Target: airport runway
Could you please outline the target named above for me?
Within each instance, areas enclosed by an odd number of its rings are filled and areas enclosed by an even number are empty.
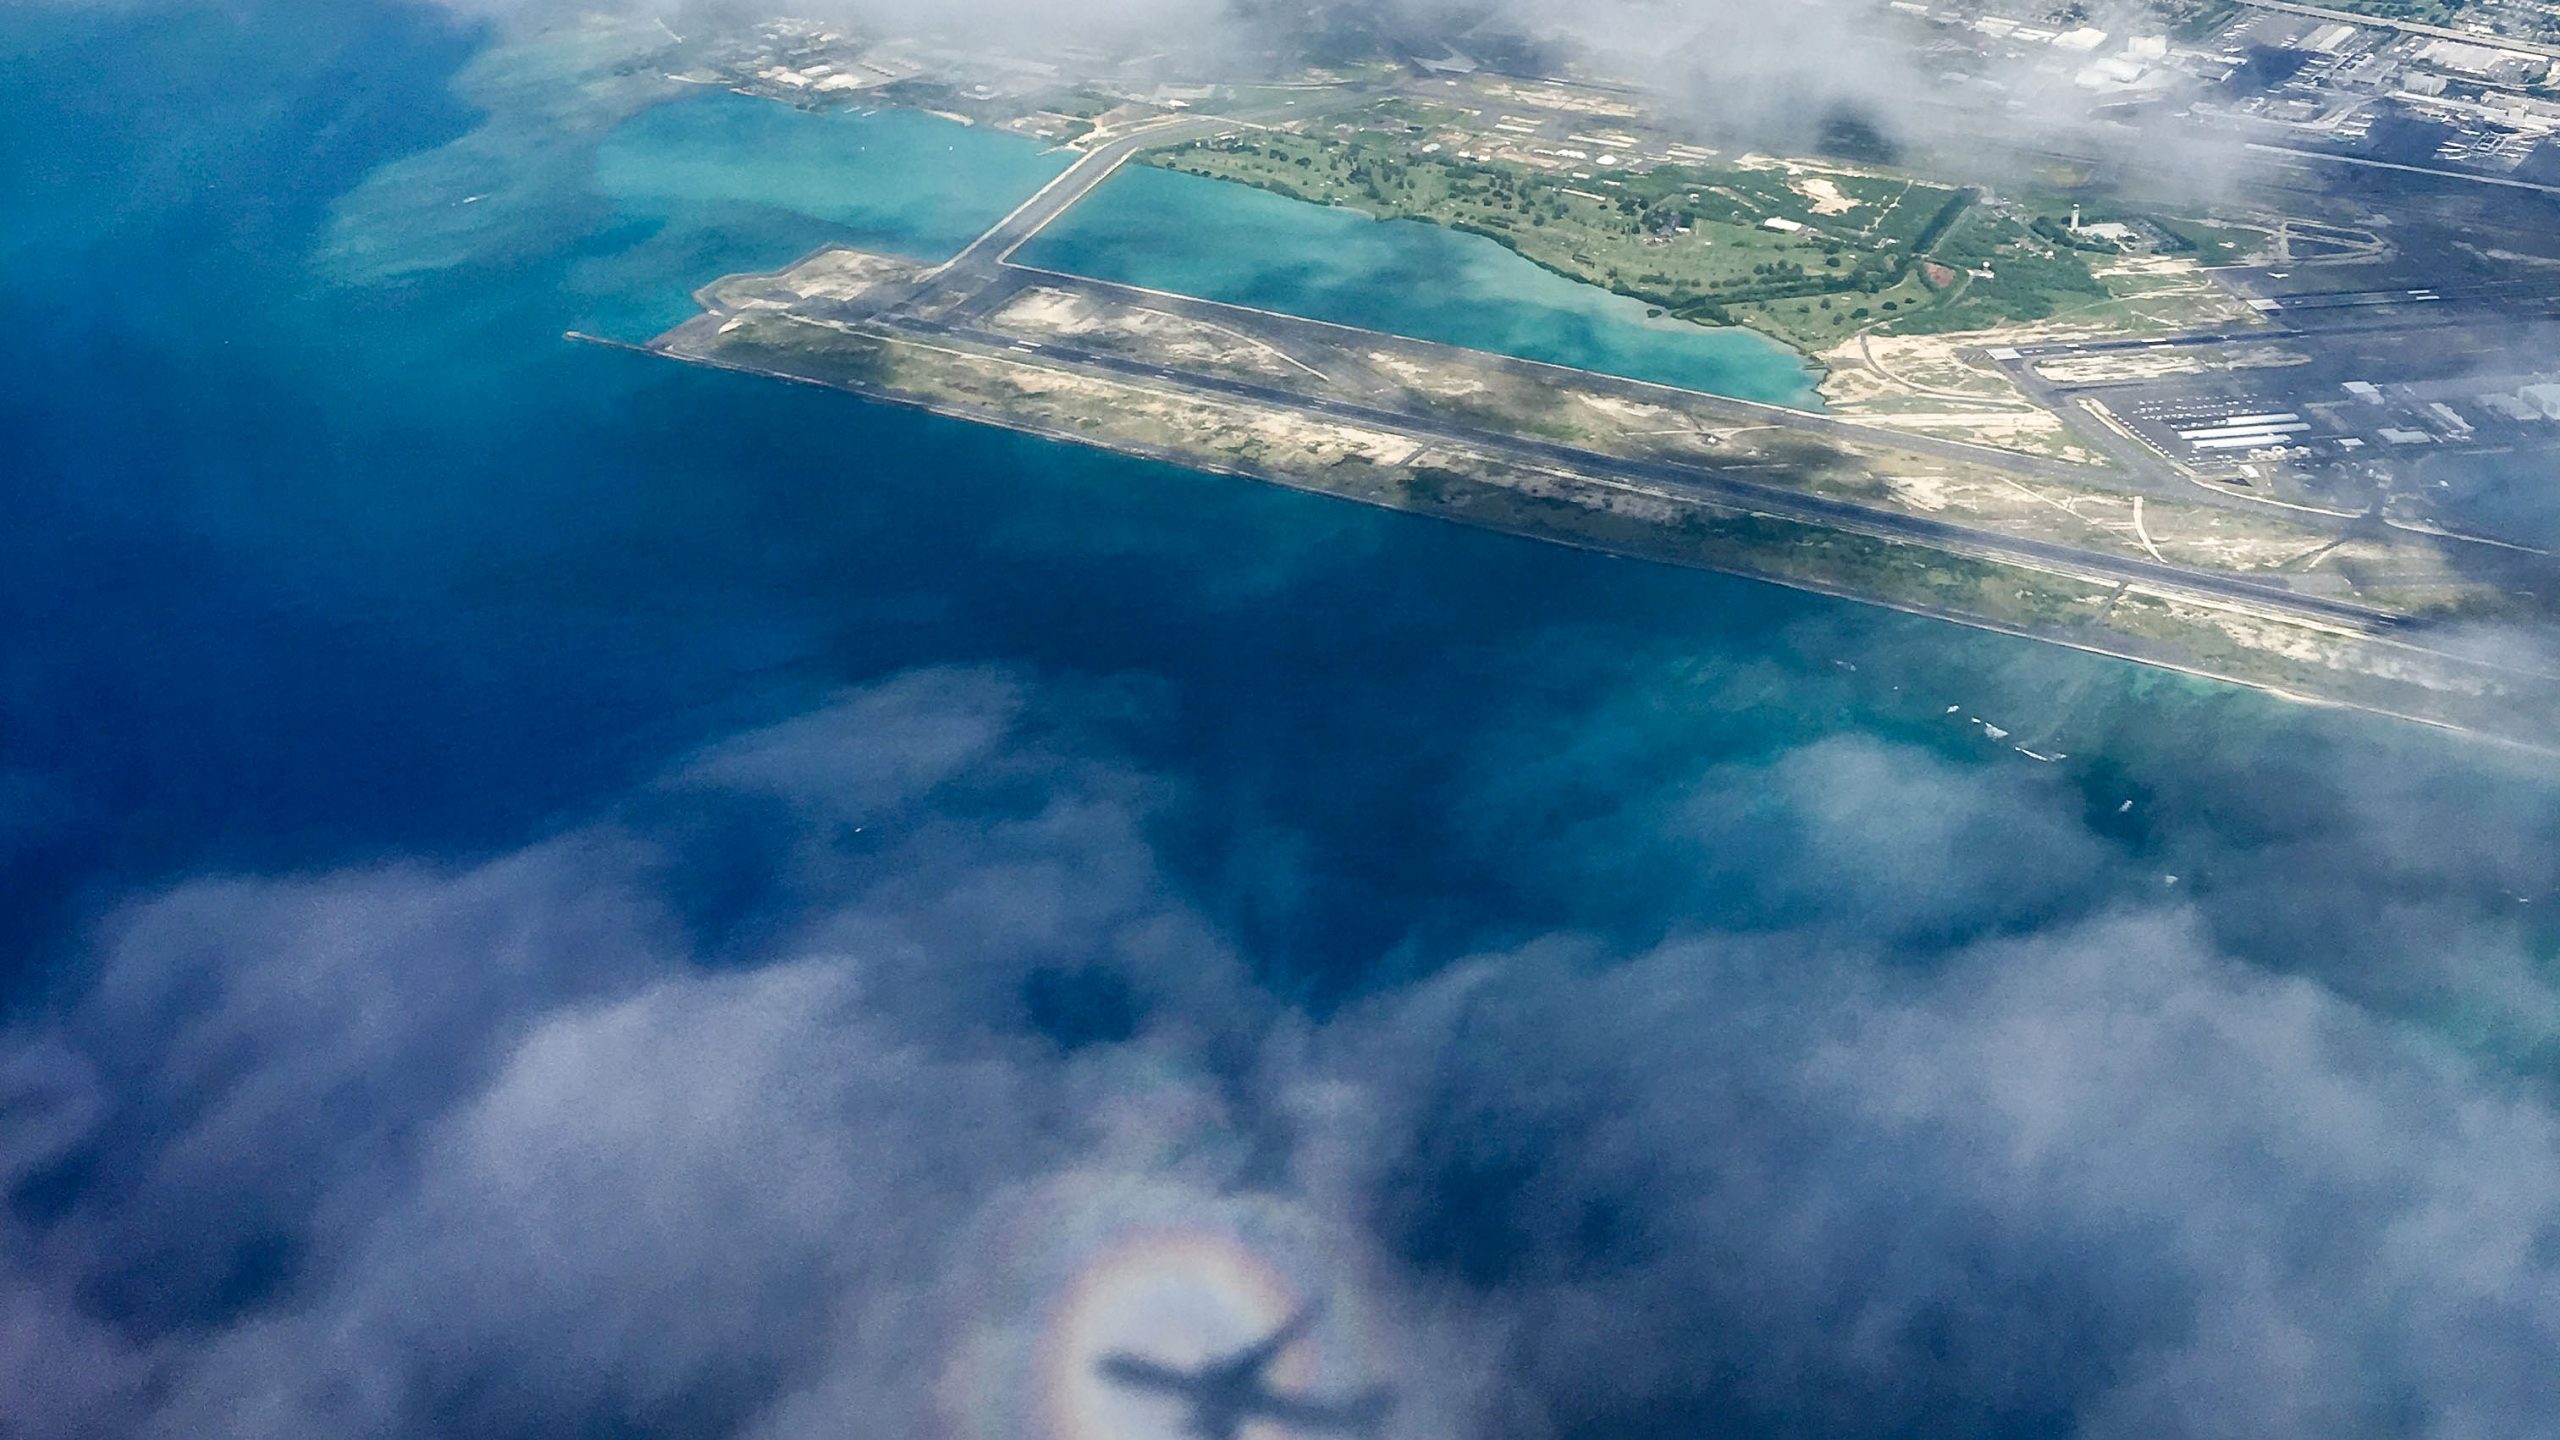
[[[1243,123],[1214,115],[1185,116],[1149,122],[1089,151],[950,260],[925,272],[924,278],[950,291],[965,292],[992,281],[1008,255],[1082,200],[1125,163],[1145,150],[1196,139],[1239,127]]]
[[[2090,484],[2092,467],[1614,376],[1013,264],[1009,257],[1142,151],[1232,130],[1246,123],[1228,117],[1187,115],[1142,125],[1090,151],[950,260],[925,272],[888,305],[840,303],[837,318],[963,341],[997,351],[1028,350],[1057,361],[1146,382],[1356,423],[1428,443],[1456,443],[1517,463],[1660,487],[1725,507],[2069,574],[2380,632],[2402,626],[2406,617],[2362,602],[2301,592],[2278,584],[1968,526],[1746,478],[1749,468],[1621,457],[1514,433],[1414,408],[1407,390],[1377,381],[1361,354],[1381,350],[1500,369],[1545,385],[1558,382],[1645,403],[1672,402],[1693,413],[1858,444],[1887,446],[1955,463],[2079,486]],[[1314,393],[989,330],[984,321],[1021,290],[1035,285],[1089,293],[1210,323],[1270,344],[1314,375],[1322,368],[1336,393]],[[2145,449],[2109,432],[2099,447],[2114,463],[2106,478],[2125,491],[2233,507],[2253,504],[2180,479]],[[2294,519],[2344,535],[2358,518],[2301,510]],[[2029,392],[2069,416],[2051,386]],[[2104,428],[2070,415],[2084,437]]]
[[[1865,423],[1812,411],[1728,397],[1616,375],[1545,362],[1062,273],[1007,264],[1004,282],[975,296],[966,314],[990,315],[1019,289],[1035,286],[1083,292],[1117,302],[1147,307],[1251,335],[1321,369],[1331,356],[1353,350],[1384,350],[1436,364],[1459,363],[1500,371],[1544,385],[1559,382],[1639,403],[1672,404],[1738,426],[1774,426],[1853,443],[1888,446],[1938,459],[2077,486],[2089,485],[2095,477],[2090,466]],[[2106,484],[2163,498],[2199,500],[2192,486],[2173,477],[2146,452],[2133,468],[2103,476]]]
[[[2404,617],[2380,608],[2236,577],[1986,530],[1742,478],[1734,470],[1620,457],[1434,415],[1384,408],[1050,343],[1034,344],[970,324],[909,320],[904,328],[1002,350],[1029,348],[1043,357],[1134,379],[1338,419],[1429,443],[1458,443],[1521,464],[1667,487],[1693,498],[1749,512],[2096,579],[2260,608],[2301,618],[2380,632],[2397,627]]]

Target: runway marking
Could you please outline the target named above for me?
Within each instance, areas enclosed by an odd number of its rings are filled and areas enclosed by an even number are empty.
[[[2145,525],[2143,496],[2137,495],[2132,498],[2132,521],[2135,534],[2145,550],[2156,560],[2164,564],[2171,563],[2157,548]]]
[[[2377,160],[2257,142],[2247,142],[2245,149],[2351,166],[2419,174],[2487,185],[2519,189],[2560,196],[2560,185],[2556,185],[2440,168]]]

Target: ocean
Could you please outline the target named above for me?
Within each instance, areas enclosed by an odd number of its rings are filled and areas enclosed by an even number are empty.
[[[1379,947],[1437,925],[1461,935],[1611,923],[1607,894],[1520,893],[1505,856],[1553,808],[1609,804],[1608,789],[1841,732],[1872,732],[2044,786],[2161,795],[2335,745],[2375,745],[2456,770],[2473,760],[2428,737],[2121,664],[1739,580],[1610,560],[564,342],[571,327],[637,338],[690,313],[694,286],[840,242],[927,256],[951,250],[1064,163],[1033,142],[911,113],[810,115],[738,96],[579,95],[612,122],[560,135],[551,90],[595,61],[582,42],[494,52],[431,16],[282,5],[152,24],[106,11],[13,14],[4,123],[46,145],[14,147],[0,289],[18,346],[0,413],[14,465],[8,732],[15,939],[39,952],[97,906],[166,872],[311,866],[416,847],[459,852],[520,838],[699,742],[903,666],[957,659],[1161,687],[1141,748],[1198,788],[1201,863],[1216,871],[1221,812],[1302,834],[1305,874],[1286,899],[1236,893],[1229,916],[1262,950],[1350,984]],[[1477,240],[1168,173],[1131,169],[1027,257],[1122,279],[1779,399],[1805,397],[1803,367],[1755,336],[1667,328]],[[1598,756],[1584,792],[1462,822],[1441,807],[1488,737],[1551,731]],[[2048,769],[1984,739],[1978,716],[2068,763]],[[132,62],[74,84],[99,48]]]
[[[810,1310],[637,1301],[602,1346],[696,1336],[673,1360],[547,1356],[619,1302],[585,1286],[667,1237],[623,1237],[621,1259],[563,1280],[560,1237],[659,1213],[606,1184],[494,1282],[448,1280],[511,1319],[484,1333],[380,1291],[391,1310],[337,1309],[334,1286],[504,1250],[529,1209],[426,1173],[427,1214],[467,1217],[409,1243],[406,1201],[353,1227],[414,1135],[465,1137],[506,1173],[579,1179],[681,1130],[707,1155],[706,1289],[766,1276],[771,1294],[940,1252],[902,1237],[999,1191],[1031,1219],[1181,1211],[1148,1187],[1215,1173],[1203,1211],[1331,1256],[1318,1239],[1356,1233],[1406,1316],[1453,1318],[1448,1350],[1514,1338],[1515,1377],[1565,1435],[2057,1436],[2176,1346],[2221,1346],[2280,1274],[2323,1345],[2330,1275],[2430,1219],[2336,1198],[2459,1188],[2537,1152],[2560,1050],[2560,786],[2545,761],[2115,661],[1715,574],[1594,555],[572,342],[569,329],[637,339],[691,313],[690,291],[831,243],[948,253],[1063,163],[1033,142],[907,112],[817,115],[728,94],[692,94],[620,59],[630,43],[586,32],[500,38],[438,11],[337,1],[0,9],[0,977],[22,1032],[110,1051],[160,1013],[81,999],[117,953],[100,938],[151,895],[239,877],[291,911],[298,876],[438,896],[358,926],[456,907],[555,862],[554,837],[611,852],[666,794],[631,798],[704,749],[928,669],[1014,676],[1030,702],[1023,737],[970,782],[979,814],[911,825],[916,875],[935,856],[1035,852],[1098,809],[1131,815],[1148,904],[1109,955],[1188,948],[1217,996],[1227,956],[1249,977],[1257,1039],[1112,1044],[1144,1018],[1112,983],[1043,979],[1030,1041],[900,988],[790,990],[767,1012],[748,1005],[811,917],[783,821],[722,810],[667,851],[700,861],[655,876],[663,945],[743,972],[582,1011],[523,956],[585,965],[587,935],[467,923],[471,951],[403,963],[518,966],[494,985],[540,993],[493,1005],[492,1056],[524,1030],[574,1031],[486,1105],[432,1071],[378,1126],[361,1108],[401,1089],[365,1071],[330,1077],[282,1132],[303,1139],[195,1148],[204,1190],[159,1146],[191,1133],[138,1099],[84,1148],[1,1128],[10,1235],[54,1236],[63,1293],[144,1343],[311,1302],[316,1333],[438,1371],[422,1433],[727,1434],[773,1377],[821,1370],[832,1292]],[[1138,283],[1781,400],[1808,399],[1811,373],[1769,341],[1655,323],[1481,242],[1145,169],[1117,176],[1029,257]],[[907,1172],[837,1139],[881,1117],[931,1112],[914,1146],[1009,1157],[1007,1116],[1089,1100],[1132,1069],[1158,1078],[1091,1132],[1024,1123],[1015,1170],[972,1171],[960,1198],[797,1212],[764,1249],[765,1199]],[[1111,889],[1071,861],[992,863],[974,886],[915,905],[954,968],[1007,952],[998,893]],[[332,1132],[304,1119],[354,1114],[352,1177],[306,1220],[302,1174],[236,1183],[231,1170]],[[2425,1374],[2394,1269],[2354,1333]],[[684,995],[677,1042],[579,1089],[581,1059],[615,1055]],[[806,1099],[957,1055],[911,1102]],[[147,1097],[197,1072],[140,1039],[113,1083]],[[746,1159],[720,1148],[777,1116],[818,1116],[808,1134]],[[559,1101],[576,1123],[508,1131],[500,1100]],[[841,1273],[792,1225],[884,1248]],[[971,1110],[988,1068],[1019,1065],[1025,1098]],[[829,1062],[888,1025],[904,1046],[868,1068]],[[1091,1190],[1083,1210],[1022,1178],[1066,1174]],[[682,1092],[658,1110],[624,1104],[655,1075]],[[914,877],[862,871],[865,904]],[[927,1332],[865,1331],[891,1357]]]

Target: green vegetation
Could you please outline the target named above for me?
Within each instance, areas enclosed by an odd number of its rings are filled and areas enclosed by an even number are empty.
[[[1546,268],[1700,323],[1746,325],[1816,352],[1862,332],[1934,333],[2040,319],[2109,294],[2074,251],[2075,247],[2006,217],[1973,220],[1973,192],[1897,176],[1833,167],[1723,168],[1689,165],[1560,173],[1460,157],[1464,133],[1448,131],[1442,106],[1395,100],[1364,110],[1359,123],[1320,137],[1278,131],[1194,143],[1149,156],[1150,163],[1390,218],[1420,219],[1493,239]],[[2152,248],[2175,252],[2204,242],[2157,224]]]
[[[1448,128],[1469,123],[1473,114],[1464,108],[1436,102],[1392,98],[1377,102],[1367,108],[1366,114],[1372,122],[1382,121],[1420,129]]]
[[[1933,257],[1958,273],[1945,299],[1935,306],[1902,320],[1896,328],[1907,333],[1943,333],[2045,319],[2065,309],[2106,300],[2110,293],[2075,252],[2054,245],[2013,216],[1983,209],[1970,215],[1939,242]]]
[[[2170,21],[2173,36],[2182,41],[2192,42],[2214,35],[2237,16],[2242,8],[2238,0],[2171,0],[2159,7],[2162,18]]]
[[[1425,108],[1393,101],[1368,116],[1396,127],[1322,139],[1282,132],[1198,143],[1148,157],[1167,168],[1244,183],[1317,203],[1348,206],[1385,217],[1422,219],[1494,239],[1547,268],[1705,323],[1751,323],[1810,346],[1885,323],[1902,311],[1926,304],[1931,293],[1916,279],[1916,261],[1970,203],[1967,192],[1906,179],[1847,173],[1665,166],[1652,170],[1595,172],[1588,178],[1456,158],[1417,147]],[[1772,218],[1798,228],[1767,228]]]
[[[1121,103],[1116,97],[1086,90],[1077,90],[1045,101],[1043,108],[1051,113],[1090,121],[1096,119]]]
[[[734,330],[721,337],[721,353],[750,368],[796,375],[831,385],[859,388],[890,383],[894,373],[888,344],[880,337],[812,327],[773,310],[744,312]]]
[[[1488,481],[1482,474],[1426,467],[1411,473],[1389,504],[1492,528],[1686,566],[1714,569],[2025,633],[2069,633],[2081,627],[2102,607],[2109,591],[2103,584],[1788,519],[1736,512],[1708,504],[1682,505],[1675,519],[1615,513],[1575,486],[1543,495]]]
[[[2236,265],[2260,249],[2269,240],[2268,232],[2264,228],[2197,220],[2152,216],[2150,222],[2185,241],[2196,259],[2207,266]]]
[[[1283,406],[1135,384],[1082,366],[881,329],[852,330],[753,305],[713,313],[654,342],[666,354],[838,386],[880,399],[1198,468],[1254,475],[1295,487],[1622,554],[1740,573],[2384,710],[2512,733],[2530,733],[2552,706],[2550,687],[2427,650],[2382,650],[2328,625],[2129,588],[2096,575],[2058,572],[1814,520],[1743,512],[1678,490],[1518,460],[1493,447],[1434,445],[1426,465],[1393,434],[1334,424]],[[1897,486],[1870,483],[1908,470],[1892,449],[1747,426],[1717,442],[1717,464],[1751,463],[1762,479],[1819,494],[1853,494],[1889,512]],[[2194,539],[2204,572],[2259,568],[2218,521],[2205,521],[2215,533]],[[1998,509],[1963,511],[1984,530],[2023,537],[2051,533]],[[2098,553],[2123,551],[2103,520],[2075,514],[2086,532],[2055,537]],[[2484,591],[2434,589],[2428,608],[2500,605]],[[2185,532],[2201,522],[2178,506],[2152,510],[2152,525]],[[2020,221],[1980,227],[2001,244],[2033,244]],[[2373,578],[2405,583],[2404,557],[2376,556]],[[740,284],[741,300],[767,298]]]
[[[2087,197],[2058,195],[2029,195],[2028,200],[2039,208],[2030,228],[2050,244],[2100,255],[2137,254],[2189,257],[2207,266],[2237,264],[2264,246],[2270,237],[2265,227],[2172,217],[2147,210],[2122,207],[2103,196]],[[2071,230],[2069,217],[2077,210],[2085,227],[2109,223],[2124,225],[2131,232],[2123,241]]]

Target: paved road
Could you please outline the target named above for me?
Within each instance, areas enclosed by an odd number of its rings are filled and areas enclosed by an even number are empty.
[[[2560,196],[2560,186],[2477,172],[2381,160],[2322,150],[2248,141],[2246,148],[2252,151],[2284,155],[2322,163],[2429,176],[2466,183]]]
[[[1429,443],[1455,442],[1531,466],[1553,466],[1596,476],[1675,488],[1693,497],[1780,518],[2028,564],[2094,578],[2256,606],[2309,619],[2384,631],[2400,624],[2402,616],[2357,602],[2305,594],[2247,579],[1991,531],[1741,478],[1734,470],[1616,456],[1433,415],[1393,410],[1051,343],[1029,347],[1048,358],[1157,383],[1343,420]],[[1002,349],[1025,345],[1018,337],[959,324],[910,322],[911,328]]]
[[[2280,0],[2239,0],[2254,8],[2348,24],[2364,28],[2378,28],[2457,41],[2465,44],[2512,50],[2560,59],[2560,48],[2534,41],[2478,34],[2419,22],[2367,15]]]
[[[2430,312],[2402,313],[2377,321],[2356,320],[2331,322],[2323,314],[2317,327],[2274,325],[2261,329],[2235,329],[2143,338],[2053,342],[2013,347],[2021,362],[2078,355],[2203,348],[2301,340],[2323,342],[2354,336],[2423,334],[2442,331],[2471,332],[2480,329],[2481,317],[2471,308],[2449,308]],[[2501,307],[2496,318],[2509,323],[2560,319],[2560,312],[2548,300]],[[2082,389],[2129,383],[2154,383],[2149,380],[2076,383],[2057,388]],[[2325,306],[2305,308],[2328,312],[2370,309],[2374,307]]]

